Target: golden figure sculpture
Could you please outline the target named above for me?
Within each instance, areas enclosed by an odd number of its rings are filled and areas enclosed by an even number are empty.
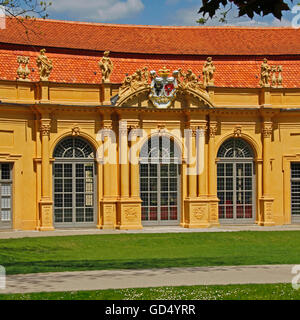
[[[203,83],[205,87],[208,86],[213,86],[214,84],[214,78],[215,67],[212,60],[212,57],[208,57],[207,60],[204,65],[203,70]]]
[[[113,64],[110,58],[109,57],[110,51],[106,51],[105,50],[104,55],[99,63],[99,66],[101,70],[102,74],[102,82],[109,83],[110,81],[110,76],[113,70]]]
[[[48,81],[50,74],[53,68],[53,65],[51,60],[45,55],[46,51],[46,49],[41,49],[40,52],[40,54],[37,59],[36,62],[39,70],[40,78],[41,81]]]
[[[271,68],[268,63],[268,60],[265,58],[261,66],[261,75],[260,86],[265,87],[271,86],[270,85],[269,80],[271,72]]]
[[[147,67],[144,67],[142,72],[143,78],[144,79],[146,83],[148,83],[150,75],[150,74]]]
[[[141,69],[136,70],[136,72],[130,76],[126,75],[124,80],[120,88],[119,89],[119,97],[126,95],[130,92],[135,91],[142,87],[144,87],[148,85],[149,77],[151,76],[149,72],[147,67],[144,67],[141,71]]]

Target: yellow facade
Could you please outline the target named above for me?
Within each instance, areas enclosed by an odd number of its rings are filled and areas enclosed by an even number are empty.
[[[7,81],[0,80],[1,105],[0,110],[0,163],[12,163],[12,228],[16,230],[54,230],[55,226],[53,219],[53,166],[55,162],[53,155],[55,148],[62,139],[68,137],[78,137],[89,142],[96,152],[104,143],[109,143],[109,136],[99,139],[98,132],[102,129],[111,129],[116,132],[117,142],[110,147],[115,149],[116,156],[120,153],[126,154],[133,145],[138,143],[142,145],[152,134],[167,135],[167,132],[176,129],[183,133],[184,129],[200,129],[203,134],[205,142],[203,150],[204,170],[200,175],[187,175],[187,155],[183,153],[180,180],[180,226],[188,228],[197,228],[221,225],[218,216],[217,176],[218,150],[228,138],[239,138],[245,140],[252,148],[254,155],[255,183],[255,224],[265,226],[292,224],[291,203],[291,163],[300,162],[300,126],[298,106],[300,102],[300,89],[273,88],[269,87],[254,89],[208,87],[208,95],[194,94],[178,95],[169,109],[159,109],[152,106],[146,93],[142,90],[131,93],[126,99],[114,106],[106,106],[108,101],[118,92],[118,85],[109,83],[85,85],[44,82]],[[91,224],[100,229],[143,229],[141,216],[140,175],[138,163],[116,164],[103,163],[95,160],[96,219]],[[147,131],[148,137],[138,137],[119,149],[119,144],[123,136],[139,127]],[[195,134],[176,140],[181,149],[185,139],[190,139],[191,150],[195,152],[196,139]],[[127,128],[119,128],[119,122],[126,120]]]

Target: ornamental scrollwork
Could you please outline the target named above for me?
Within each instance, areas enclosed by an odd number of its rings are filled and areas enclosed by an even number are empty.
[[[232,133],[234,133],[234,137],[237,138],[241,137],[242,131],[242,127],[241,126],[237,126],[234,128],[234,132]]]
[[[170,70],[164,67],[157,72],[153,70],[149,72],[147,66],[142,69],[139,69],[131,75],[126,74],[122,84],[119,89],[118,95],[116,95],[116,102],[124,99],[134,93],[143,90],[149,93],[149,98],[155,107],[160,108],[169,108],[174,100],[175,100],[177,92],[185,94],[187,90],[191,90],[196,94],[203,94],[208,95],[202,81],[200,80],[201,76],[197,76],[190,68],[184,73],[181,68],[170,73]],[[212,70],[207,67],[205,75],[211,74]],[[212,78],[210,78],[210,85],[212,85]]]
[[[148,83],[150,75],[150,74],[147,67],[142,68],[144,69],[139,69],[134,73],[130,76],[126,75],[122,84],[120,88],[119,89],[119,98],[128,95],[133,92],[136,91],[141,88],[145,87],[149,87],[149,83]]]
[[[73,128],[72,129],[72,136],[80,136],[80,134],[81,132],[79,127],[77,126]]]
[[[178,86],[179,90],[186,90],[190,89],[196,91],[203,91],[205,88],[203,84],[200,80],[200,76],[198,76],[190,69],[188,69],[186,73],[183,72],[181,68],[179,69],[178,70],[178,78],[177,76]]]
[[[125,208],[124,213],[127,221],[133,221],[137,220],[138,216],[138,208]]]
[[[17,70],[17,79],[23,81],[29,81],[28,77],[30,73],[30,71],[28,67],[29,62],[30,58],[25,56],[19,56],[17,57],[17,61],[19,65],[19,66]]]
[[[206,212],[206,207],[205,205],[201,205],[203,206],[195,207],[193,210],[193,215],[195,218],[195,219],[199,220],[203,220],[205,218]]]

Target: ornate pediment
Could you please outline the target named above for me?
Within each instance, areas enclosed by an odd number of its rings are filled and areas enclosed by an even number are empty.
[[[188,69],[186,73],[179,69],[172,72],[165,67],[161,69],[157,72],[153,70],[149,72],[147,67],[138,70],[131,76],[127,75],[119,89],[119,93],[111,99],[113,105],[118,106],[137,106],[135,105],[151,107],[158,109],[163,109],[174,108],[176,100],[182,100],[182,104],[193,98],[200,101],[194,103],[198,106],[214,107],[210,101],[209,95],[200,79],[200,76],[196,76],[191,69]]]

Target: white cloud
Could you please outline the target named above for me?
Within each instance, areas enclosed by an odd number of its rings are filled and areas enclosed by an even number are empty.
[[[54,0],[51,8],[50,13],[65,15],[71,18],[81,20],[86,20],[91,21],[91,20],[103,22],[114,21],[119,19],[126,18],[138,13],[144,9],[144,5],[142,0],[90,0],[86,1],[78,0]]]

